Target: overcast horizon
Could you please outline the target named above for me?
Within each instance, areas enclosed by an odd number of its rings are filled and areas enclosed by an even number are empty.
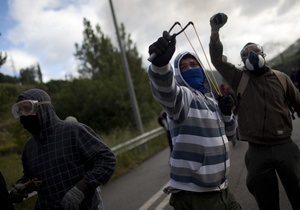
[[[202,45],[204,52],[192,27],[188,27],[186,31],[192,43],[206,68],[208,67],[206,55],[210,63],[208,47],[210,35],[210,29],[209,20],[211,16],[219,12],[223,12],[228,15],[228,22],[220,31],[221,40],[224,46],[224,53],[233,64],[238,65],[242,63],[239,55],[240,51],[247,42],[253,42],[261,44],[264,48],[268,60],[280,53],[300,38],[300,24],[299,17],[300,1],[292,0],[267,0],[263,1],[255,0],[250,1],[242,0],[230,0],[200,1],[194,0],[186,1],[182,0],[170,1],[112,0],[118,24],[124,23],[126,32],[130,35],[133,42],[137,47],[139,53],[142,57],[145,68],[149,65],[148,59],[148,46],[160,37],[164,30],[168,30],[177,20],[184,27],[190,20],[194,23]],[[74,58],[75,48],[75,43],[82,44],[83,18],[87,19],[92,23],[93,29],[97,23],[104,34],[110,37],[114,45],[118,47],[116,34],[111,12],[109,1],[83,0],[37,0],[33,3],[28,0],[1,0],[0,15],[1,20],[0,31],[0,51],[8,53],[8,59],[5,65],[0,68],[1,73],[12,76],[17,75],[19,70],[39,63],[42,71],[44,82],[59,79],[65,79],[66,75],[78,76],[76,67],[78,62]],[[176,53],[185,50],[193,51],[183,33],[177,36]]]

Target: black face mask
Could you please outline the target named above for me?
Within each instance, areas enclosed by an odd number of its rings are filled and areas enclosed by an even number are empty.
[[[23,123],[23,127],[27,130],[33,135],[34,134],[36,134],[40,132],[40,128],[39,124],[38,117],[37,115],[30,115],[28,116],[20,116],[20,121],[22,125]]]

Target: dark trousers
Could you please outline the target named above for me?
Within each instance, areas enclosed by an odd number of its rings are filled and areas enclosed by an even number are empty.
[[[174,209],[175,210],[240,210],[241,208],[239,204],[236,201],[233,195],[228,189],[226,189],[216,192],[200,193],[196,193],[181,191],[177,193],[173,193],[171,196],[169,203]]]
[[[248,171],[247,178],[247,186],[249,191],[255,198],[260,210],[279,210],[279,190],[277,176],[277,174],[280,179],[286,192],[290,202],[294,210],[300,210],[300,154],[299,149],[293,141],[287,143],[278,145],[261,145],[250,143],[245,156],[245,163]]]

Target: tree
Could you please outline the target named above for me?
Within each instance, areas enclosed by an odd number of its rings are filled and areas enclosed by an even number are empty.
[[[84,24],[85,30],[84,28],[83,35],[84,39],[82,45],[75,44],[76,51],[75,56],[80,62],[78,69],[79,74],[84,78],[97,79],[101,79],[106,75],[108,76],[114,73],[116,68],[118,68],[119,62],[115,60],[117,53],[116,48],[112,44],[110,38],[104,35],[99,25],[97,25],[94,31],[92,27],[90,21],[84,18]]]
[[[36,74],[37,72],[37,79],[39,83],[43,83],[43,77],[39,63],[37,63],[37,68],[36,66],[37,70]]]
[[[1,73],[0,74],[0,83],[19,83],[19,79],[15,77],[10,77],[12,76],[5,75]]]
[[[110,38],[104,35],[99,25],[96,24],[95,31],[88,20],[84,18],[83,44],[75,44],[76,51],[74,55],[79,62],[78,72],[81,78],[85,78],[90,80],[76,80],[67,88],[63,90],[78,96],[64,100],[60,97],[60,101],[72,101],[80,106],[74,112],[69,114],[75,116],[85,122],[95,122],[94,128],[103,131],[108,131],[116,128],[129,127],[135,127],[130,100],[122,64],[120,51],[112,44]],[[155,118],[160,111],[158,104],[153,100],[146,71],[142,66],[142,59],[139,55],[135,46],[129,35],[126,34],[124,25],[122,24],[120,29],[122,42],[124,43],[127,58],[130,69],[134,87],[139,104],[140,110],[142,120],[145,123],[151,119]],[[65,97],[71,97],[65,91]],[[68,111],[66,107],[62,114]],[[76,112],[80,117],[75,115]]]
[[[20,72],[20,80],[22,84],[34,84],[36,83],[35,78],[36,80],[36,72],[34,67],[27,67],[29,68],[21,69]]]
[[[142,119],[145,123],[160,113],[161,107],[154,101],[150,87],[149,80],[146,69],[143,68],[142,63],[142,58],[139,54],[136,46],[133,42],[131,38],[130,34],[126,34],[126,32],[124,24],[121,24],[120,29],[120,37],[123,42],[126,53],[127,59],[131,74],[133,82],[133,84],[140,110]]]
[[[5,53],[0,52],[0,67],[6,62],[7,58],[7,54]]]
[[[43,83],[42,75],[40,66],[37,62],[37,66],[33,65],[30,67],[25,68],[20,70],[20,82],[23,84],[30,84]]]

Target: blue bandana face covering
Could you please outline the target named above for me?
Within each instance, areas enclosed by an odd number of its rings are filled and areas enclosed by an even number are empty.
[[[189,85],[190,86],[195,89],[205,94],[206,91],[204,86],[203,83],[204,79],[204,75],[202,69],[200,68],[194,68],[181,72],[181,74],[184,79]]]

